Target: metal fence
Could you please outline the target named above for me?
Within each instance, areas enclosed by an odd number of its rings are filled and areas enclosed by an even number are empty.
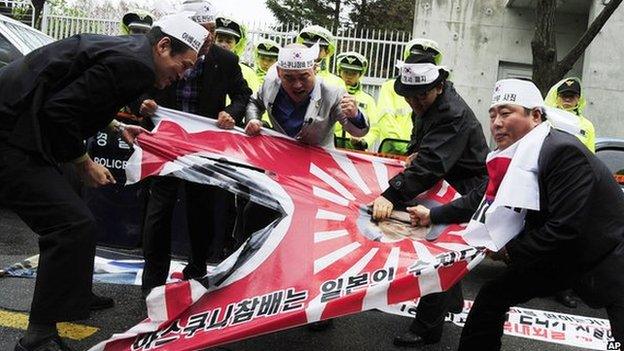
[[[412,34],[404,32],[369,29],[340,29],[335,37],[337,44],[337,53],[348,51],[356,51],[367,57],[369,61],[369,69],[362,81],[365,90],[376,98],[380,85],[385,81],[396,74],[395,67],[396,61],[402,59],[402,53],[405,43],[410,40]],[[81,18],[52,14],[48,6],[45,6],[42,20],[42,31],[58,40],[79,33],[93,33],[113,35],[119,34],[119,20],[92,18]],[[298,24],[293,24],[277,26],[258,22],[246,23],[248,31],[248,46],[241,60],[250,65],[254,65],[253,52],[253,43],[262,37],[272,39],[283,45],[294,42],[297,34],[302,27]],[[335,61],[333,59],[329,68],[336,73]]]
[[[34,7],[29,0],[0,0],[0,14],[13,18],[21,22],[30,26],[34,27],[35,23],[34,22]]]

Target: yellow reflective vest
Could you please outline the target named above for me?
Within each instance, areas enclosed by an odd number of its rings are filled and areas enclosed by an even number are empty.
[[[382,84],[379,93],[377,104],[378,116],[375,127],[378,131],[378,141],[380,145],[384,139],[399,139],[409,142],[413,126],[412,117],[412,109],[402,96],[398,95],[394,90],[394,85],[395,79],[390,79]],[[400,150],[391,150],[384,148],[386,152],[391,152],[402,153],[406,152],[406,145],[401,145]]]
[[[377,140],[377,133],[373,131],[376,123],[376,119],[378,115],[374,98],[370,95],[362,90],[360,83],[355,87],[350,87],[349,94],[355,97],[359,109],[368,120],[370,127],[369,131],[363,138],[366,142],[370,151],[376,151],[375,147]],[[340,123],[336,123],[334,128],[335,136],[340,137],[346,137],[350,139],[351,135],[343,131],[342,125]],[[342,83],[344,87],[344,81],[341,80]]]
[[[580,135],[576,135],[584,145],[593,152],[595,153],[595,130],[592,122],[583,116],[582,112],[587,103],[587,102],[581,90],[581,95],[578,103],[576,107],[567,111],[576,115],[579,119],[581,131]],[[548,106],[563,109],[563,107],[558,105],[558,97],[557,90],[560,85],[569,80],[575,80],[581,83],[580,79],[576,77],[572,77],[563,79],[551,87],[545,99],[545,104]]]

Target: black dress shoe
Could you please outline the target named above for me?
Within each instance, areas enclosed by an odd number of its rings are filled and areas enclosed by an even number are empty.
[[[18,341],[13,351],[74,351],[62,341],[60,337],[56,335],[56,336],[42,340],[41,342],[35,345],[31,346],[27,348],[21,344],[21,340]]]
[[[307,329],[310,331],[316,331],[314,332],[322,331],[326,330],[333,326],[333,319],[328,319],[330,320],[325,320],[312,323],[307,325]]]
[[[558,302],[565,306],[569,308],[576,308],[578,304],[576,300],[570,294],[566,292],[561,292],[563,293],[557,293],[555,297]]]
[[[410,347],[416,347],[428,344],[433,344],[439,342],[439,339],[436,340],[431,338],[427,338],[408,330],[408,331],[401,335],[394,337],[393,344],[397,346]]]
[[[94,311],[96,310],[100,310],[104,309],[111,308],[114,306],[114,301],[112,298],[96,295],[95,293],[91,293],[91,295],[90,310]]]

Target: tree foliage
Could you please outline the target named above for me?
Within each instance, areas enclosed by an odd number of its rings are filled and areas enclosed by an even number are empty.
[[[266,0],[266,5],[281,24],[293,23],[308,24],[316,24],[328,28],[363,28],[411,31],[415,6],[413,0],[289,0]]]
[[[349,0],[352,9],[349,15],[351,21],[351,25],[356,28],[363,28],[395,30],[411,32],[413,27],[413,22],[415,7],[413,0]]]
[[[277,20],[282,24],[290,24],[294,23],[303,25],[314,24],[329,28],[336,28],[340,26],[340,13],[344,0],[266,0],[266,4]]]

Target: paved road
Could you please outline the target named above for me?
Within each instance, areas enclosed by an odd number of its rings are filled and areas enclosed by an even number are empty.
[[[297,328],[254,338],[223,346],[222,349],[239,351],[248,350],[294,351],[303,350],[406,350],[392,346],[392,338],[399,332],[406,330],[410,323],[410,319],[374,311],[338,318],[331,329],[321,332],[311,332],[304,328]],[[140,287],[106,284],[96,284],[94,290],[100,294],[113,297],[117,303],[115,308],[94,313],[90,319],[79,323],[97,328],[97,332],[82,340],[66,339],[69,345],[78,350],[85,350],[116,333],[124,331],[145,318],[145,306],[140,296]],[[10,324],[18,327],[0,327],[0,350],[13,350],[13,345],[23,332],[19,327],[29,309],[34,280],[19,278],[0,278],[0,325]],[[15,215],[5,210],[0,209],[0,266],[3,267],[38,253],[36,237]],[[486,260],[464,279],[464,294],[467,299],[474,299],[480,285],[503,268],[500,264]],[[538,351],[581,350],[583,349],[515,337],[503,336],[503,350],[533,350]],[[551,299],[535,299],[521,306],[531,308],[607,319],[605,311],[593,310],[582,304],[578,309],[568,309],[558,304]],[[428,351],[441,350],[455,350],[462,329],[447,322],[443,339],[440,343],[421,348]],[[17,316],[15,322],[6,316]],[[74,332],[79,329],[73,327]]]

